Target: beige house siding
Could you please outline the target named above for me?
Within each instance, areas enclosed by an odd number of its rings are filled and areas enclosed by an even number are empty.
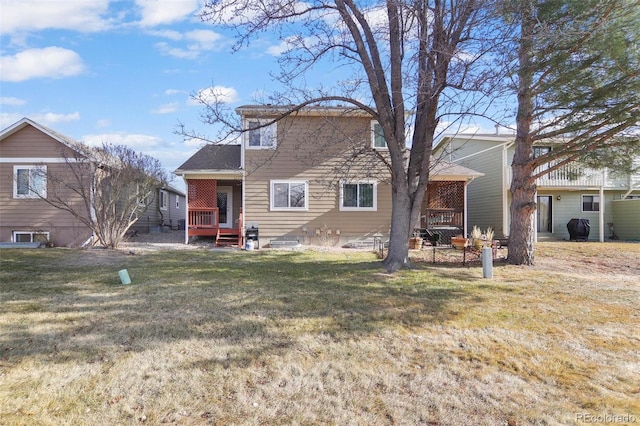
[[[14,165],[46,165],[48,173],[63,173],[65,169],[65,163],[63,159],[63,152],[69,149],[61,143],[31,126],[27,126],[4,138],[0,143],[0,241],[7,242],[12,240],[13,231],[33,232],[40,231],[49,232],[51,241],[57,246],[77,246],[83,243],[91,236],[91,232],[77,219],[70,214],[64,211],[51,206],[42,200],[34,198],[13,198],[14,172]],[[50,182],[46,185],[48,193],[52,190]]]
[[[322,238],[335,244],[352,239],[377,236],[388,236],[391,217],[391,194],[388,171],[380,161],[373,156],[349,164],[345,159],[351,157],[351,152],[370,142],[371,119],[363,117],[316,117],[310,116],[284,120],[277,125],[279,146],[277,150],[245,148],[245,167],[247,174],[245,185],[246,208],[245,215],[246,222],[259,222],[261,244],[266,244],[270,239],[281,236],[297,237],[301,242],[318,244]],[[340,211],[339,203],[340,183],[344,179],[377,182],[377,211]],[[308,185],[308,209],[304,211],[289,210],[285,211],[272,211],[270,207],[271,180],[284,181],[305,181]],[[320,237],[320,229],[331,229],[331,235]]]

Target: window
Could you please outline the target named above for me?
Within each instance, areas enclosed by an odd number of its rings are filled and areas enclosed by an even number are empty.
[[[13,198],[33,198],[46,197],[46,176],[47,170],[46,166],[37,166],[33,165],[25,166],[14,166],[14,175]]]
[[[246,129],[249,129],[245,132],[246,144],[247,148],[256,149],[271,149],[276,147],[276,134],[277,136],[276,122],[267,126],[268,120],[247,120],[246,125]]]
[[[533,149],[533,154],[534,158],[538,158],[551,152],[551,147],[547,146],[534,146]]]
[[[45,243],[49,241],[49,232],[41,231],[37,231],[33,232],[29,231],[13,231],[13,242],[27,242],[29,243],[34,242],[38,242]]]
[[[340,210],[345,211],[356,210],[363,211],[375,211],[377,208],[377,184],[369,182],[345,182],[341,183],[340,200]]]
[[[308,210],[308,183],[303,181],[271,181],[271,210]]]
[[[180,208],[180,196],[178,195],[176,195],[176,204],[175,208],[179,210]]]
[[[598,195],[582,195],[582,211],[584,212],[595,211],[599,211],[600,209],[599,208],[600,200]]]
[[[168,199],[169,199],[167,191],[163,190],[159,190],[159,206],[160,210],[167,210],[168,208]]]
[[[386,141],[380,124],[376,121],[371,121],[371,130],[372,148],[377,149],[388,149]]]

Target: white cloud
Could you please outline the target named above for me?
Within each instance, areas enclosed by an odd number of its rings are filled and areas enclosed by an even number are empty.
[[[60,78],[72,76],[82,73],[85,68],[83,61],[75,51],[59,47],[53,46],[52,47],[28,49],[11,56],[4,56],[0,58],[1,80],[15,82],[25,81],[34,78]]]
[[[110,20],[102,18],[108,10],[109,0],[74,1],[64,0],[2,0],[2,12],[0,16],[0,26],[4,34],[11,34],[21,31],[37,31],[47,29],[66,29],[84,32],[93,32],[105,30],[110,26]]]
[[[13,97],[0,97],[0,105],[18,106],[25,105],[26,101],[25,100]]]
[[[90,134],[82,137],[82,141],[89,146],[100,146],[104,143],[107,143],[117,145],[125,145],[137,151],[141,152],[150,150],[162,146],[162,141],[160,138],[153,136],[141,134],[113,133],[104,133],[102,134]]]
[[[219,51],[224,47],[223,38],[220,34],[210,30],[195,30],[184,33],[180,33],[176,31],[154,31],[151,34],[177,42],[186,42],[186,46],[182,47],[175,47],[166,42],[160,42],[155,44],[156,48],[166,55],[187,59],[194,59],[200,56],[201,52],[206,51]]]
[[[166,104],[159,107],[151,111],[154,114],[167,114],[172,113],[176,111],[178,107],[177,103],[173,102],[173,103]]]
[[[208,104],[219,103],[231,103],[239,101],[239,94],[234,88],[222,86],[213,86],[201,90],[195,95],[190,98],[187,102],[188,105],[202,105],[202,101]]]
[[[174,89],[168,89],[166,90],[165,90],[164,94],[170,96],[181,94],[185,94],[186,92],[182,90]]]
[[[79,121],[80,119],[80,113],[78,112],[67,114],[49,113],[31,114],[29,117],[35,121],[42,124],[47,125],[54,125],[60,123]]]
[[[0,129],[4,129],[9,126],[15,123],[23,118],[23,115],[15,113],[0,113]]]
[[[199,0],[136,0],[136,5],[140,7],[142,16],[140,24],[145,27],[150,27],[178,22],[188,17],[192,16],[199,6]]]
[[[110,126],[111,124],[111,120],[109,119],[101,119],[97,121],[96,126],[98,128],[105,128]]]

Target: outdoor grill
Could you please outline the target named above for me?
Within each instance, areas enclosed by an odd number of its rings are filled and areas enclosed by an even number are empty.
[[[247,241],[251,240],[255,243],[254,244],[255,249],[259,249],[259,234],[258,223],[256,222],[251,222],[247,224],[247,225],[245,233],[245,240]]]

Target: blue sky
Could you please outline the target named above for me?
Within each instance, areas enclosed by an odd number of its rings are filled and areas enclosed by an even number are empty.
[[[269,90],[273,85],[268,73],[276,67],[275,57],[280,41],[266,36],[238,54],[231,54],[232,38],[196,16],[202,6],[202,0],[3,0],[0,4],[1,51],[0,79],[0,127],[4,128],[26,116],[72,138],[91,144],[99,144],[105,141],[127,145],[159,159],[167,169],[174,170],[202,145],[201,141],[183,141],[175,132],[179,120],[187,127],[215,137],[215,131],[204,126],[199,119],[202,108],[189,99],[193,93],[212,88],[228,96],[229,103],[234,106],[251,103],[256,93]]]
[[[217,132],[201,123],[202,107],[191,100],[191,95],[203,90],[212,90],[224,94],[232,107],[254,103],[256,94],[279,90],[268,74],[277,70],[276,58],[283,43],[268,33],[263,34],[248,47],[235,54],[231,54],[232,36],[197,18],[204,0],[2,0],[0,4],[0,54],[0,128],[4,128],[26,116],[76,140],[95,145],[104,142],[127,145],[138,151],[157,157],[168,170],[173,171],[204,144],[199,140],[185,141],[174,132],[181,121],[187,128],[215,138]],[[317,71],[316,77],[306,76],[306,84],[330,86],[338,80],[337,69],[325,68]]]

